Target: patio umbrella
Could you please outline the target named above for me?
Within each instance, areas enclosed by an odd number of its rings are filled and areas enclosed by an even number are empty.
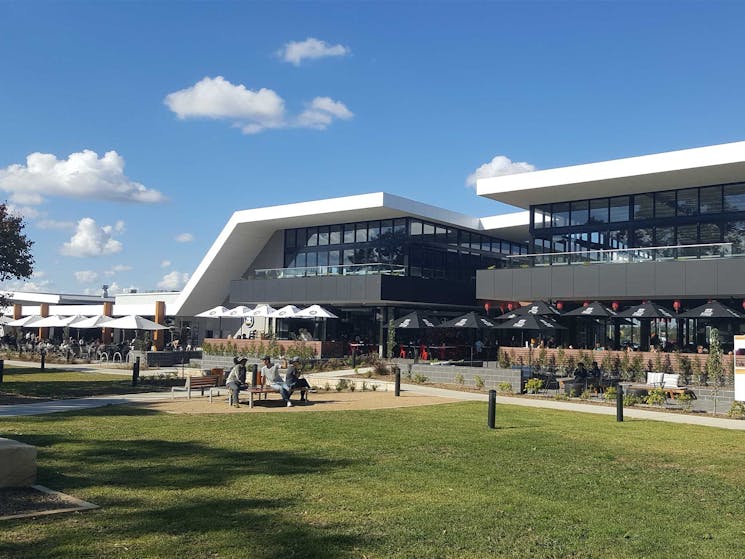
[[[46,317],[38,321],[33,323],[33,327],[60,327],[71,326],[74,324],[72,323],[88,318],[80,315],[70,316],[53,315],[53,316]]]
[[[557,316],[561,314],[559,310],[548,302],[542,301],[537,301],[523,306],[497,317],[497,319],[512,319],[521,316],[531,315],[538,316]]]
[[[737,312],[717,301],[710,301],[705,304],[685,312],[679,315],[682,318],[709,319],[740,319],[745,318],[743,314]]]
[[[219,322],[218,328],[218,332],[220,339],[222,336],[221,321],[222,317],[226,315],[230,310],[223,306],[217,306],[212,308],[195,315],[195,317],[218,318]]]
[[[20,327],[33,327],[34,323],[42,319],[41,315],[30,315],[20,319],[14,320],[7,323],[7,326]]]
[[[0,325],[4,325],[13,320],[12,319],[12,318],[4,316],[0,316]]]
[[[329,318],[336,319],[339,317],[319,305],[312,305],[298,312],[295,316],[295,318]]]
[[[287,305],[271,313],[271,318],[294,318],[301,309],[294,305]]]
[[[595,301],[587,305],[580,307],[571,311],[566,312],[563,316],[573,316],[599,318],[614,318],[618,316],[617,312],[597,301]]]
[[[531,315],[517,317],[497,326],[496,329],[505,330],[519,330],[523,331],[527,330],[548,331],[566,329],[551,318]]]
[[[470,329],[489,328],[493,328],[497,326],[495,322],[474,312],[470,312],[460,316],[444,322],[439,325],[440,328],[466,328]]]
[[[618,313],[618,317],[642,319],[667,319],[676,318],[675,313],[672,311],[653,302],[647,302],[634,306]]]
[[[106,323],[112,321],[114,318],[107,316],[99,314],[79,321],[74,324],[74,327],[80,329],[88,329],[104,327]]]
[[[252,310],[248,314],[248,316],[257,317],[261,317],[266,318],[271,317],[271,314],[277,310],[269,305],[265,304],[258,305]]]
[[[130,330],[144,330],[151,331],[168,329],[168,327],[157,323],[137,315],[129,315],[116,319],[112,320],[104,325],[106,328],[110,328]]]
[[[247,306],[241,305],[229,310],[221,316],[233,318],[244,318],[250,316],[250,313],[253,309]]]
[[[394,321],[393,328],[400,329],[417,329],[430,328],[438,326],[438,321],[418,311],[414,311]]]

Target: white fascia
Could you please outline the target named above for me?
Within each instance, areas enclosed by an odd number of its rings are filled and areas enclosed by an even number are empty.
[[[476,231],[483,230],[480,219],[382,192],[237,211],[231,217],[200,263],[174,304],[174,312],[180,316],[192,316],[207,309],[227,302],[231,281],[239,278],[276,231],[283,229],[412,216]]]
[[[477,194],[507,204],[523,208],[536,204],[657,191],[680,188],[737,182],[745,180],[745,141],[655,154],[483,179],[477,180]]]

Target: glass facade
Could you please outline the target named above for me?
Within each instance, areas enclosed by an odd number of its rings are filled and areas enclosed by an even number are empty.
[[[722,185],[699,187],[531,206],[532,253],[562,252],[585,252],[601,250],[723,243],[732,243],[732,255],[745,255],[745,182]],[[668,256],[685,256],[686,248]],[[664,251],[656,251],[658,257],[665,257]],[[702,254],[700,249],[695,254]]]
[[[509,241],[495,237],[414,218],[399,218],[284,230],[284,268],[289,269],[319,267],[317,271],[304,270],[302,275],[349,273],[349,269],[381,270],[394,268],[409,276],[460,280],[475,278],[475,270],[492,267],[504,267],[504,255],[528,254],[528,245]]]

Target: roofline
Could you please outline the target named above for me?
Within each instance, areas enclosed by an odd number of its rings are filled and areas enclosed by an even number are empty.
[[[744,181],[745,177],[745,141],[736,142],[564,167],[482,179],[477,180],[477,194],[503,203],[525,208],[535,204],[645,192],[652,192],[672,189]]]

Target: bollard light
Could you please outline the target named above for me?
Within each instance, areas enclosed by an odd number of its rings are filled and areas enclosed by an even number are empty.
[[[496,390],[493,389],[489,390],[488,413],[488,427],[491,429],[495,429],[495,423],[496,401]]]
[[[623,422],[623,388],[620,382],[617,386],[616,398],[617,418],[617,422]]]
[[[394,367],[395,377],[395,388],[394,393],[396,397],[400,396],[401,375],[400,368],[397,366]]]
[[[138,378],[139,378],[140,362],[140,357],[136,357],[134,364],[133,362],[132,373],[132,386],[137,386]]]

